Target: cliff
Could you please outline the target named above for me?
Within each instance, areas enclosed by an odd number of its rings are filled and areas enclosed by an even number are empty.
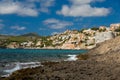
[[[113,39],[108,40],[104,42],[97,44],[97,47],[93,49],[88,52],[89,56],[94,56],[96,57],[92,57],[97,61],[104,61],[109,62],[113,63],[111,62],[116,63],[120,63],[120,36],[118,37],[117,37]]]

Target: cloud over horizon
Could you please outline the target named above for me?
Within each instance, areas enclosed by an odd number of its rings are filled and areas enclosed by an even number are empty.
[[[72,4],[70,6],[68,5],[63,5],[61,10],[57,11],[56,13],[60,15],[68,16],[77,17],[86,17],[101,16],[107,16],[110,12],[111,11],[107,8],[101,7],[92,7],[90,4],[90,3],[95,2],[102,2],[105,0],[70,0],[68,1]]]
[[[20,26],[12,26],[9,28],[16,30],[21,31],[26,29],[26,27]]]
[[[16,14],[22,16],[34,16],[32,17],[37,16],[42,12],[46,12],[46,13],[50,10],[48,8],[53,5],[54,0],[45,1],[43,0],[24,0],[26,1],[19,0],[13,1],[15,0],[8,0],[10,1],[6,0],[1,0],[0,3],[0,15],[11,14]],[[36,3],[40,5],[40,7],[37,7]]]
[[[40,10],[42,12],[49,12],[49,7],[54,6],[55,2],[55,0],[47,0],[49,1],[42,0],[38,0],[41,1]]]
[[[73,23],[71,22],[63,21],[52,18],[50,19],[46,19],[48,20],[43,21],[44,25],[47,25],[49,28],[54,29],[60,29],[73,25]]]

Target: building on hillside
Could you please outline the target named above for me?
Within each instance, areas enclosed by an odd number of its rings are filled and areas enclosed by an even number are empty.
[[[101,26],[100,25],[99,30],[104,31],[106,31],[106,26]]]
[[[32,47],[34,45],[33,41],[28,41],[26,47]]]
[[[63,44],[61,48],[64,49],[75,49],[75,45],[70,43],[66,43],[64,44]]]
[[[95,31],[90,29],[86,30],[84,30],[83,33],[89,36],[94,36],[95,35]]]
[[[42,42],[41,41],[37,41],[36,46],[41,46],[42,44]]]
[[[8,46],[7,44],[7,48],[13,48],[11,49],[18,48],[19,48],[19,44],[15,42],[11,42]]]
[[[111,24],[110,26],[110,30],[112,31],[116,31],[114,30],[120,29],[120,23],[116,24]]]

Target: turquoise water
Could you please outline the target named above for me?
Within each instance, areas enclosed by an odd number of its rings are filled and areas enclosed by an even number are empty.
[[[34,67],[42,65],[39,63],[46,61],[61,61],[69,59],[70,60],[75,58],[75,55],[82,54],[82,53],[86,53],[88,51],[86,50],[56,50],[40,49],[0,49],[0,76],[4,76],[8,75],[7,76],[13,72],[17,70],[30,67]]]
[[[0,49],[0,62],[16,62],[17,61],[22,62],[37,61],[42,61],[57,60],[64,59],[68,57],[67,55],[75,55],[79,54],[84,53],[87,51],[85,50],[51,50],[41,49],[43,50],[39,49],[41,50],[37,49],[32,50],[34,49]]]

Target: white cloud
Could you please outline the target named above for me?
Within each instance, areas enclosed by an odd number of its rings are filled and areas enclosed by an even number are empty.
[[[55,29],[61,29],[66,27],[69,26],[73,25],[73,23],[65,21],[61,21],[56,19],[48,19],[42,22],[50,28]]]
[[[101,8],[97,7],[92,7],[90,4],[90,3],[98,1],[101,2],[105,0],[71,0],[69,1],[73,4],[71,6],[65,5],[63,5],[61,10],[56,12],[56,13],[62,15],[67,16],[80,17],[78,16],[84,17],[99,16],[107,16],[110,12],[110,10],[108,8],[100,7]]]
[[[92,2],[103,2],[105,0],[69,0],[72,4],[77,5],[84,4],[88,4]]]
[[[69,1],[73,4],[84,4],[92,2],[94,0],[71,0]]]
[[[55,0],[47,0],[49,1],[43,0],[39,0],[41,1],[40,4],[41,2],[40,7],[40,11],[43,12],[49,12],[49,7],[54,6]]]
[[[0,0],[0,13],[1,15],[8,14],[16,14],[22,16],[38,16],[40,12],[49,12],[49,9],[48,8],[52,6],[53,6],[53,4],[55,0],[47,0],[49,1],[43,0],[23,0],[25,1],[19,0],[14,1],[16,0]],[[40,7],[36,5],[36,3],[41,5],[40,6]]]
[[[7,1],[0,1],[0,14],[15,14],[25,16],[37,16],[38,15],[38,11],[33,7],[32,7],[29,5],[24,6],[26,5],[24,4],[19,2]]]
[[[53,19],[48,19],[43,22],[46,24],[50,24],[55,23],[59,23],[59,20],[52,18]]]
[[[46,0],[48,1],[44,0],[25,0],[28,2],[38,2],[40,5],[39,11],[42,12],[48,13],[50,11],[49,8],[49,7],[54,6],[55,2],[55,0]]]
[[[40,2],[42,0],[25,0],[28,2]]]
[[[12,26],[11,29],[18,30],[25,30],[26,28],[27,27],[19,26]]]

